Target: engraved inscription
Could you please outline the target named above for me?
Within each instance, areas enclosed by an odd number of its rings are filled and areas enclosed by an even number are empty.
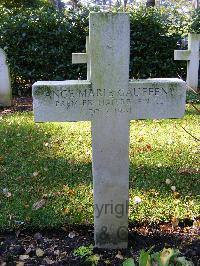
[[[164,104],[167,95],[172,93],[172,90],[161,87],[138,87],[128,88],[127,90],[119,89],[115,91],[108,88],[104,89],[95,89],[90,87],[78,86],[62,86],[58,88],[54,87],[46,87],[43,97],[50,100],[56,107],[62,107],[69,111],[70,110],[78,109],[88,111],[93,115],[97,112],[102,112],[100,111],[108,112],[112,111],[117,112],[121,112],[131,113],[131,107],[135,104]]]

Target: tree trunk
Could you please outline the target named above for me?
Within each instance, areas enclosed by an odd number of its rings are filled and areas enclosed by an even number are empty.
[[[124,13],[126,10],[126,8],[128,0],[124,0]]]
[[[199,7],[199,0],[193,0],[192,3],[192,4],[194,8],[194,9],[198,9]]]
[[[146,5],[146,7],[154,7],[155,5],[155,0],[147,0]]]

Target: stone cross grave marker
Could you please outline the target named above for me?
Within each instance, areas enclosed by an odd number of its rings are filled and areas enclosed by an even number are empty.
[[[178,118],[184,116],[186,87],[185,82],[178,79],[163,79],[129,80],[129,51],[130,39],[129,14],[125,13],[112,14],[108,13],[90,13],[89,38],[87,42],[87,54],[73,54],[73,63],[88,63],[88,80],[48,81],[38,81],[33,86],[33,98],[35,122],[84,121],[91,120],[92,132],[92,147],[93,151],[92,160],[94,204],[94,224],[95,246],[102,248],[127,248],[128,226],[129,173],[129,120],[134,119]]]
[[[200,34],[189,34],[188,39],[188,50],[175,50],[174,53],[174,59],[177,60],[186,60],[187,62],[187,83],[193,90],[197,91],[198,87],[198,73],[199,69],[200,53],[199,49],[200,47]]]
[[[0,48],[0,106],[10,106],[11,104],[11,85],[9,73],[8,67],[6,61],[6,55],[3,49]]]

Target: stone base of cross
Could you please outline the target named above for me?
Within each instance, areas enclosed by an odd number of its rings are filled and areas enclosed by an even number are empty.
[[[200,51],[200,34],[189,34],[188,39],[188,50],[175,50],[174,53],[174,59],[177,60],[183,60],[187,61],[187,83],[189,87],[196,91],[198,90],[198,75],[199,71]]]
[[[0,47],[0,106],[11,106],[12,93],[11,88],[11,84],[10,79],[8,66],[6,62],[6,55],[4,51]]]
[[[129,189],[129,120],[136,119],[180,118],[184,115],[185,105],[186,84],[180,79],[163,79],[129,80],[129,60],[130,34],[129,15],[125,13],[112,14],[108,13],[90,13],[89,35],[86,54],[73,54],[73,63],[88,63],[88,80],[48,81],[36,82],[33,86],[33,98],[35,121],[40,122],[91,121],[92,129],[92,147],[93,151],[92,160],[94,203],[94,226],[95,246],[101,248],[126,248],[128,240],[128,211]]]

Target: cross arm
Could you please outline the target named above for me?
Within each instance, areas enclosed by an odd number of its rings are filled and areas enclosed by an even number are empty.
[[[87,36],[86,39],[86,53],[72,53],[72,64],[80,64],[87,63],[87,80],[91,80],[90,62],[90,49],[89,40],[89,36]]]
[[[34,112],[35,122],[54,122],[77,121],[86,121],[91,120],[91,103],[88,99],[90,94],[91,88],[91,84],[89,81],[79,80],[69,80],[65,81],[40,81],[33,84],[33,88],[32,92],[33,96],[33,108]]]
[[[184,114],[185,110],[186,88],[186,83],[180,79],[172,78],[169,79],[165,78],[164,79],[160,78],[161,79],[155,78],[157,79],[134,80],[130,80],[126,98],[125,101],[127,103],[127,107],[130,106],[130,110],[129,114],[130,120],[135,119],[153,119],[176,118],[181,118]]]
[[[189,50],[175,50],[174,53],[174,60],[184,60],[189,61],[190,59],[191,51]]]
[[[72,53],[72,64],[87,63],[87,53]]]

